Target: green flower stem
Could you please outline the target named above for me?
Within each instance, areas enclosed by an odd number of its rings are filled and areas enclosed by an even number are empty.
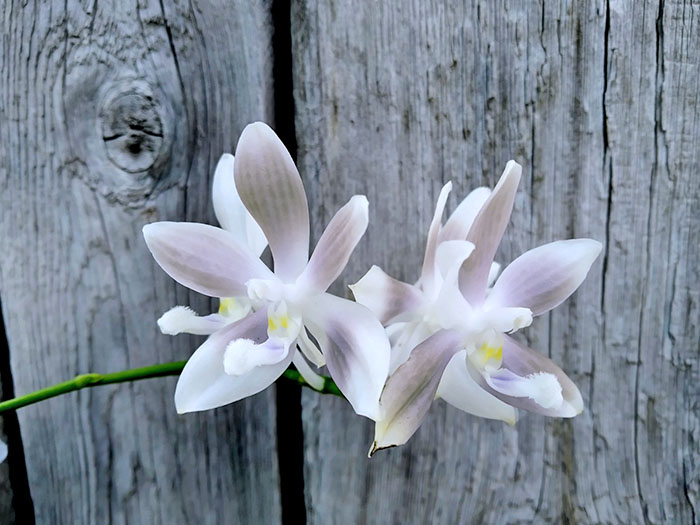
[[[70,380],[59,383],[0,403],[0,413],[16,409],[81,389],[104,385],[120,383],[167,376],[180,375],[187,361],[177,361],[105,374],[91,373],[79,375]],[[324,376],[324,387],[317,392],[344,397],[331,378]],[[301,376],[297,370],[289,369],[284,372],[283,377],[302,386],[312,388]]]

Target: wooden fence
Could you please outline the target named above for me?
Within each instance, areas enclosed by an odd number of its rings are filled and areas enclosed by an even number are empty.
[[[309,198],[315,239],[335,210],[356,192],[368,195],[371,205],[369,230],[333,291],[341,294],[375,262],[406,281],[417,278],[428,224],[439,188],[452,179],[456,197],[479,185],[493,185],[510,157],[524,165],[523,181],[498,259],[504,263],[530,248],[555,239],[590,236],[603,242],[605,250],[574,297],[526,330],[526,341],[558,362],[581,388],[587,411],[571,421],[524,415],[515,427],[470,417],[440,402],[408,445],[366,458],[373,428],[342,401],[283,385],[219,410],[178,417],[172,404],[175,377],[83,391],[26,408],[3,419],[11,456],[0,468],[0,523],[113,524],[324,523],[700,523],[700,3],[696,0],[555,2],[463,0],[348,1],[334,0],[134,0],[5,0],[0,7],[0,295],[9,351],[1,357],[3,395],[24,393],[87,371],[112,371],[188,357],[201,338],[161,336],[154,320],[174,303],[207,310],[210,301],[177,285],[156,266],[142,241],[141,226],[156,220],[214,221],[210,195],[213,167],[221,152],[232,151],[244,124],[256,120],[270,121],[296,155]]]

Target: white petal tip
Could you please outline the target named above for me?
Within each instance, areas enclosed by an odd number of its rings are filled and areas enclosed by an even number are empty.
[[[518,170],[516,171],[519,172],[522,170],[522,166],[514,160],[510,159],[507,163],[505,169],[506,172],[510,172],[514,170]]]
[[[369,202],[367,197],[364,195],[357,194],[359,195],[354,195],[350,200],[350,202],[354,204],[354,205],[367,207],[369,206]]]

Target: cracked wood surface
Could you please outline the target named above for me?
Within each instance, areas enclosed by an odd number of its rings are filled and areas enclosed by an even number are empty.
[[[404,281],[417,279],[429,222],[440,186],[450,178],[454,184],[449,211],[468,190],[482,184],[494,185],[507,160],[515,157],[524,167],[523,181],[498,259],[506,263],[529,248],[560,238],[591,237],[604,242],[604,251],[581,288],[569,301],[519,335],[560,364],[581,388],[587,411],[573,420],[554,420],[524,413],[515,428],[470,417],[442,403],[435,403],[422,427],[407,446],[365,458],[373,434],[370,423],[357,419],[344,401],[303,392],[306,503],[309,523],[698,523],[700,499],[700,407],[699,288],[700,100],[700,4],[696,2],[595,2],[585,3],[480,1],[367,3],[305,0],[293,5],[292,22],[298,160],[310,197],[316,239],[336,209],[356,192],[369,195],[371,224],[341,283],[354,283],[374,262]]]
[[[58,1],[33,3],[10,1],[2,3],[0,121],[0,284],[16,394],[22,394],[87,371],[105,372],[187,358],[202,338],[161,336],[154,321],[171,305],[188,304],[205,313],[214,303],[175,284],[151,259],[141,235],[142,225],[157,220],[214,221],[209,195],[213,167],[222,151],[231,151],[243,126],[254,119],[272,120],[272,72],[270,7],[268,1],[184,2],[141,1],[101,2]],[[277,464],[274,389],[221,410],[177,417],[172,400],[176,377],[86,390],[22,409],[19,415],[29,481],[38,524],[167,523],[279,522],[281,513]]]

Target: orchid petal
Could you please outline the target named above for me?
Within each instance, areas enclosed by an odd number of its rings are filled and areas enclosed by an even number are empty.
[[[444,370],[451,358],[462,346],[462,338],[457,332],[441,330],[431,336],[413,349],[409,359],[403,364],[389,377],[381,397],[382,417],[375,425],[375,436],[370,456],[378,450],[406,443],[419,427],[433,400]]]
[[[436,330],[431,330],[427,323],[421,320],[407,323],[402,331],[398,336],[394,344],[392,344],[389,374],[393,374],[402,364],[408,360],[413,349],[419,344],[429,337]]]
[[[468,370],[466,360],[466,350],[462,350],[454,355],[446,367],[437,390],[437,395],[451,405],[463,411],[476,416],[490,419],[501,420],[513,426],[517,420],[517,411],[511,406],[500,400],[479,386]]]
[[[420,290],[416,287],[395,279],[386,274],[379,266],[373,266],[356,284],[349,286],[356,301],[371,310],[384,325],[398,315],[415,309],[420,306],[422,299]]]
[[[297,281],[298,285],[303,289],[318,293],[323,292],[332,284],[346,266],[352,252],[366,230],[368,223],[368,202],[366,196],[356,195],[336,213],[321,236],[307,265]]]
[[[0,463],[5,461],[8,455],[9,449],[8,450],[8,445],[4,441],[0,440]]]
[[[225,297],[246,295],[245,283],[253,277],[268,278],[272,275],[269,269],[236,241],[232,234],[219,228],[203,224],[179,222],[158,222],[149,224],[143,227],[143,234],[147,245],[156,261],[167,274],[181,284],[202,294],[214,297]]]
[[[247,243],[252,253],[259,257],[260,257],[267,246],[268,242],[265,235],[260,227],[250,214],[246,210],[245,221]]]
[[[294,281],[303,270],[308,260],[309,242],[309,223],[308,204],[300,176],[289,153],[275,133],[265,124],[257,122],[247,126],[242,132],[236,149],[235,166],[235,183],[242,201],[264,233],[269,243],[275,265],[275,273],[285,282]]]
[[[465,240],[475,218],[483,205],[491,194],[491,189],[484,187],[480,187],[469,193],[458,206],[445,223],[441,230],[439,239],[441,243],[448,240]]]
[[[559,305],[577,289],[585,278],[592,264],[599,254],[602,247],[600,242],[588,239],[573,239],[553,242],[531,250],[520,256],[505,269],[489,294],[487,303],[491,305],[521,307],[529,308],[533,315],[539,315]]]
[[[435,259],[439,241],[442,218],[446,202],[453,184],[449,182],[444,185],[439,194],[433,218],[431,222],[429,230],[421,275],[419,282],[429,297],[433,294],[437,286],[436,263]]]
[[[210,335],[230,322],[223,316],[217,313],[201,317],[189,307],[185,306],[176,306],[163,314],[158,320],[157,323],[162,333],[168,335],[177,335],[181,333],[187,333],[197,335]]]
[[[492,286],[498,276],[499,272],[500,272],[501,266],[499,263],[493,262],[491,265],[488,276],[487,285],[488,286]]]
[[[304,322],[318,342],[326,359],[328,370],[341,391],[348,400],[357,414],[374,419],[378,416],[379,398],[388,373],[390,354],[390,345],[384,330],[379,322],[368,309],[361,305],[326,293],[322,293],[309,299],[303,306]]]
[[[438,248],[437,258],[441,273],[445,276],[436,302],[441,306],[441,320],[443,328],[450,328],[462,325],[471,314],[472,309],[460,291],[458,283],[460,268],[474,250],[474,245],[467,241],[443,241]]]
[[[298,336],[297,343],[304,356],[318,368],[326,365],[326,361],[323,355],[315,343],[310,338],[307,333],[307,328],[302,327]]]
[[[451,278],[451,285],[457,286],[457,273],[463,263],[471,254],[475,249],[474,245],[470,242],[462,240],[450,240],[441,242],[437,248],[436,253],[436,263],[440,274],[446,281],[449,274]]]
[[[234,156],[225,152],[218,162],[215,170],[212,188],[212,198],[215,215],[222,228],[233,234],[240,243],[246,245],[250,248],[253,255],[259,257],[267,245],[267,241],[262,231],[245,207],[238,194],[234,179]]]
[[[499,181],[491,194],[475,218],[466,239],[475,245],[474,253],[469,257],[462,268],[460,278],[460,288],[466,299],[474,306],[480,306],[485,296],[489,272],[497,249],[510,218],[515,196],[521,173],[521,166],[513,161],[509,161]]]
[[[520,344],[508,336],[504,335],[502,368],[507,370],[516,375],[524,378],[536,374],[544,373],[554,376],[561,388],[562,401],[558,407],[546,407],[527,397],[517,397],[500,392],[488,384],[484,377],[481,386],[503,401],[515,407],[552,417],[573,417],[581,413],[584,407],[582,398],[578,389],[571,379],[554,363],[546,357],[525,346]],[[497,386],[502,387],[503,381]]]
[[[259,342],[266,340],[267,316],[266,310],[261,310],[240,321],[230,324],[212,335],[197,349],[187,363],[178,381],[175,394],[175,403],[178,413],[182,413],[206,410],[225,405],[260,392],[274,382],[284,371],[292,360],[293,352],[289,352],[284,360],[276,364],[257,367],[245,375],[237,376],[226,374],[224,367],[224,359],[225,349],[232,340],[244,338]]]
[[[221,227],[234,235],[241,244],[247,243],[247,235],[245,229],[245,216],[246,210],[237,192],[234,180],[234,156],[228,153],[222,155],[216,166],[212,186],[212,199],[215,215]]]
[[[313,388],[317,390],[323,390],[325,383],[325,379],[314,371],[313,370],[305,358],[301,353],[297,353],[293,356],[292,362],[304,380]]]

